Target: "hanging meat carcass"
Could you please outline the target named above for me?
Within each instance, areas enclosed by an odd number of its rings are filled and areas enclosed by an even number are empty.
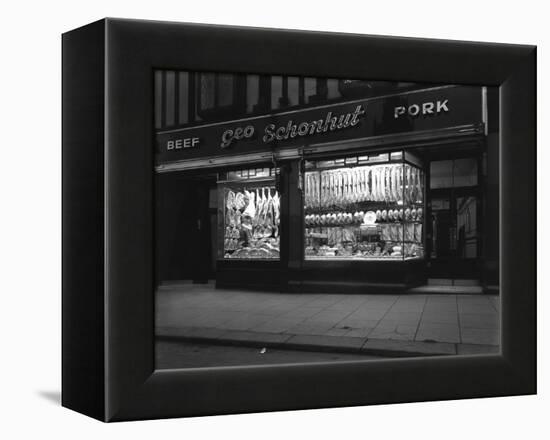
[[[362,202],[365,196],[364,183],[365,185],[364,178],[364,173],[362,169],[357,167],[356,171],[356,175],[358,180],[357,183],[357,193],[355,198],[357,203],[358,202]]]
[[[362,202],[370,200],[369,178],[369,171],[368,167],[362,167],[360,172],[361,176],[362,184],[362,188],[361,192],[360,201]]]
[[[411,166],[407,166],[407,181],[408,179],[407,186],[408,189],[407,194],[408,200],[408,204],[414,203],[413,196],[412,198],[413,182],[413,170]]]
[[[385,165],[384,168],[384,178],[385,184],[384,199],[387,203],[392,201],[391,188],[391,165]]]
[[[325,171],[320,174],[321,182],[321,207],[324,208],[328,205],[328,175]]]
[[[321,198],[320,187],[320,173],[317,172],[313,174],[313,189],[314,197],[313,195],[314,200],[313,207],[318,208],[322,207],[321,206],[321,201],[320,196]]]
[[[346,170],[345,173],[345,194],[346,192],[345,200],[348,204],[352,202],[353,192],[353,181],[352,174],[351,170]]]
[[[378,195],[377,200],[380,201],[384,201],[384,197],[385,191],[383,175],[383,169],[380,165],[377,168],[377,175],[378,191]]]
[[[328,175],[330,175],[329,182],[329,191],[330,195],[329,206],[330,206],[334,205],[336,198],[336,194],[335,194],[337,186],[336,182],[337,178],[334,172],[332,172]]]
[[[234,211],[235,194],[230,190],[229,189],[226,195],[226,224],[233,226],[235,226]]]
[[[244,208],[246,205],[244,194],[240,192],[237,192],[235,195],[234,207],[236,210],[240,210]]]
[[[250,217],[250,219],[254,219],[256,217],[256,213],[255,196],[254,192],[249,192],[245,190],[246,197],[248,198],[248,204],[245,209],[243,213],[243,215]]]
[[[410,203],[416,203],[416,169],[411,167],[410,168],[410,180],[409,187]]]
[[[403,176],[403,168],[402,164],[397,166],[396,181],[397,201],[403,201],[403,182],[402,184]]]
[[[311,177],[309,173],[305,173],[304,178],[304,202],[305,208],[309,208],[310,206],[310,201],[311,181],[310,183]]]
[[[396,185],[397,181],[397,175],[398,165],[392,164],[391,167],[390,177],[391,193],[391,201],[395,203],[397,200],[398,193]]]
[[[384,198],[384,191],[383,174],[383,170],[381,166],[377,166],[376,168],[377,182],[377,201],[381,202]]]
[[[279,233],[280,217],[280,198],[279,194],[276,190],[273,199],[274,223],[274,237],[278,237]]]
[[[423,202],[424,198],[423,185],[424,185],[423,178],[424,177],[422,171],[419,170],[419,201],[422,202]]]
[[[335,200],[335,205],[338,206],[343,204],[341,203],[346,203],[347,199],[347,175],[346,171],[343,170],[338,172],[339,179],[338,180],[338,188],[339,190]]]
[[[266,188],[262,186],[261,190],[261,194],[262,202],[259,220],[259,224],[263,227],[265,227],[266,223],[266,216],[268,205],[268,198],[266,194]]]
[[[335,178],[334,173],[330,172],[328,174],[328,194],[327,207],[328,207],[332,206],[334,198],[334,193],[333,193],[335,186]]]
[[[372,167],[370,171],[371,183],[371,201],[377,201],[378,199],[377,171],[376,167]]]
[[[266,189],[268,194],[266,203],[264,219],[264,230],[263,237],[266,238],[271,236],[273,232],[274,228],[273,200],[270,188],[263,188]]]

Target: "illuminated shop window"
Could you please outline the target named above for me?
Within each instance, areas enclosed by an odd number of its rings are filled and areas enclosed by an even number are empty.
[[[304,187],[305,260],[398,260],[424,258],[423,230],[424,220],[424,172],[418,164],[406,160],[402,152],[394,152],[343,158],[305,162]]]

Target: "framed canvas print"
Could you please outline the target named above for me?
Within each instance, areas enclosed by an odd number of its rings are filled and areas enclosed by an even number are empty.
[[[103,421],[111,421],[529,394],[536,393],[535,177],[536,139],[536,51],[528,46],[111,19],[105,19],[63,34],[63,405]]]

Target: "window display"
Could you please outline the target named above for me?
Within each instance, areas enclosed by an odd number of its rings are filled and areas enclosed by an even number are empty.
[[[305,226],[305,260],[324,259],[381,259],[396,260],[422,258],[424,254],[423,244],[424,196],[424,173],[418,161],[408,153],[394,152],[368,156],[363,156],[324,161],[307,161],[305,165],[304,182]]]
[[[225,259],[280,259],[280,196],[275,185],[275,169],[265,168],[224,173],[225,180],[217,182],[220,194],[219,199],[224,206],[219,208],[223,213],[223,247],[220,251],[220,255]]]

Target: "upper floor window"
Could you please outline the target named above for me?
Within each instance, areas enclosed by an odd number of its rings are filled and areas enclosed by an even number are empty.
[[[365,98],[386,93],[393,93],[416,86],[409,83],[397,83],[379,82],[276,75],[239,74],[207,72],[192,72],[168,70],[158,70],[154,72],[155,126],[158,129],[170,128],[194,123],[211,122],[241,118],[250,115],[281,111],[291,108],[302,106],[321,105],[339,100]]]
[[[210,119],[225,116],[229,116],[243,112],[246,107],[245,95],[246,79],[243,75],[238,75],[222,73],[198,73],[197,100],[197,113],[201,119]]]

